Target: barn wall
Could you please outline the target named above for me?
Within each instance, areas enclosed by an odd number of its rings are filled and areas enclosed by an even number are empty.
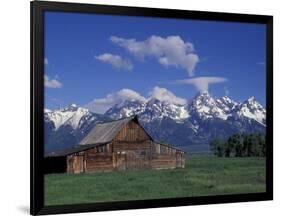
[[[113,170],[112,153],[111,149],[112,144],[105,144],[107,145],[102,145],[89,150],[85,151],[85,170],[86,172],[105,171],[109,171]]]
[[[161,169],[180,168],[184,168],[185,166],[185,157],[184,152],[176,149],[170,146],[152,142],[152,146],[151,151],[152,149],[151,168],[154,169]]]
[[[91,172],[102,171],[125,170],[157,169],[162,169],[185,168],[185,156],[183,152],[160,144],[155,144],[149,140],[145,142],[141,142],[126,143],[123,145],[119,142],[114,148],[114,143],[112,143],[90,149],[75,155],[68,156],[68,166],[67,171],[70,173]],[[108,149],[113,150],[115,151],[108,151]],[[155,151],[151,151],[154,147]]]
[[[155,154],[157,155],[153,155],[153,157],[151,161],[151,165],[152,169],[167,169],[176,168],[176,159],[175,155],[161,154]]]
[[[127,169],[132,170],[143,169],[147,169],[151,168],[151,139],[140,125],[133,121],[131,121],[122,128],[113,141],[113,165],[116,170],[122,170]]]
[[[176,153],[177,161],[177,168],[185,168],[185,155],[183,151],[178,151],[178,149]]]
[[[141,126],[135,122],[131,121],[119,132],[113,141],[113,167],[118,170],[129,169],[167,169],[180,167],[184,167],[184,153],[170,146],[157,143],[153,142],[151,139]]]
[[[140,142],[134,141],[136,142],[130,142],[114,141],[113,144],[113,165],[117,170],[122,169],[128,169],[132,170],[139,169],[146,169],[150,168],[151,152],[151,141],[147,140],[147,141]]]

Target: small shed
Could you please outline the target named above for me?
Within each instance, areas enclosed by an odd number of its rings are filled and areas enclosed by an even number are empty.
[[[136,115],[128,118],[97,124],[79,144],[75,147],[51,154],[46,156],[46,167],[50,164],[54,165],[55,161],[59,161],[58,166],[61,167],[54,169],[58,172],[78,173],[85,172],[108,171],[119,170],[131,170],[154,169],[164,169],[185,168],[185,152],[182,150],[173,146],[158,142],[153,139],[140,124]],[[48,169],[48,173],[52,172],[52,169]]]

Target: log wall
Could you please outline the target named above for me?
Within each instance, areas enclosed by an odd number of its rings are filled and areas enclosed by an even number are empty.
[[[111,146],[113,145],[107,144],[85,151],[85,170],[86,172],[105,171],[109,171],[113,170],[113,166],[112,155]]]

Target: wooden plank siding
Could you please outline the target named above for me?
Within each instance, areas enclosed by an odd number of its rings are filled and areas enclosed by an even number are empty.
[[[130,121],[120,130],[114,139],[114,141],[131,142],[142,142],[148,140],[152,140],[140,125],[133,121]]]
[[[103,171],[124,170],[160,169],[184,168],[185,162],[185,156],[183,151],[168,145],[155,142],[138,123],[139,122],[133,120],[126,123],[115,136],[111,142],[103,144],[101,144],[81,152],[72,154],[67,157],[67,171],[70,173]]]
[[[92,149],[85,151],[85,170],[86,172],[105,171],[111,171],[113,170],[112,155],[112,149],[110,144],[105,144],[107,145],[102,145]]]
[[[140,125],[133,121],[130,121],[123,127],[112,141],[113,147],[113,151],[115,155],[114,165],[118,170],[123,168],[131,170],[146,169],[152,168],[150,163],[151,159],[151,144],[152,142],[150,137],[144,130]],[[117,161],[121,159],[121,162]]]

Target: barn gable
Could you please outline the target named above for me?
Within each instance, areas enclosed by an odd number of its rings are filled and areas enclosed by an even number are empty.
[[[151,137],[139,123],[137,116],[132,116],[134,117],[130,117],[108,122],[97,124],[89,133],[79,144],[80,145],[98,144],[101,143],[108,143],[110,142],[117,137],[120,137],[120,134],[129,132],[128,127],[140,127],[140,128],[142,132],[141,136],[146,136],[150,139],[153,140]]]
[[[138,142],[150,140],[153,141],[152,137],[151,137],[139,123],[137,119],[137,118],[134,119],[126,123],[115,136],[113,141],[119,142],[117,141],[126,142]]]

